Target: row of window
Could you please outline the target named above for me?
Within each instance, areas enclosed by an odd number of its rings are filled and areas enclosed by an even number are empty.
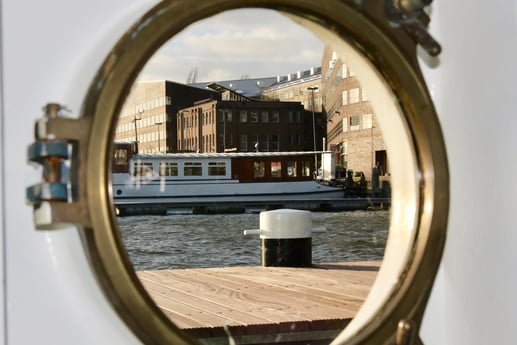
[[[261,112],[253,110],[240,110],[239,115],[239,122],[242,123],[271,123],[280,123],[280,111],[261,111]],[[302,120],[302,115],[301,111],[288,111],[287,114],[289,123],[300,123]],[[233,123],[233,114],[232,110],[222,109],[220,111],[226,123]]]
[[[159,176],[203,176],[203,169],[202,162],[184,162],[182,165],[180,174],[179,166],[177,162],[160,162],[158,172]],[[150,178],[155,176],[152,162],[135,162],[133,169],[133,175],[137,177],[145,177]],[[226,176],[227,167],[226,166],[226,162],[208,162],[207,171],[207,176]]]
[[[368,101],[368,98],[365,90],[364,89],[356,88],[352,88],[354,89],[347,90],[343,90],[342,93],[342,104],[344,105],[357,103],[361,101]]]
[[[266,175],[266,167],[265,162],[258,161],[253,163],[254,171],[254,178],[264,178]],[[270,176],[273,178],[282,178],[282,161],[273,161],[270,165]],[[287,171],[287,177],[297,177],[298,171],[298,161],[288,161],[284,163],[287,165],[286,173]],[[303,177],[307,177],[311,176],[310,171],[310,161],[301,161],[302,167],[301,172]]]
[[[363,129],[369,129],[373,128],[373,114],[364,114],[362,115],[355,115],[348,117],[344,117],[342,121],[343,132]]]
[[[130,131],[134,131],[135,125],[135,121],[136,123],[137,129],[148,127],[158,126],[164,124],[166,120],[166,114],[164,113],[139,118],[138,117],[133,119],[129,122],[121,124],[117,124],[116,133],[122,133]]]
[[[180,116],[178,118],[178,128],[187,128],[198,127],[198,121],[199,117],[197,112],[197,108],[190,111],[182,111]],[[211,110],[202,113],[201,124],[203,125],[207,125],[215,123],[215,111]]]
[[[181,166],[176,162],[160,162],[158,174],[163,177],[186,176],[203,176],[203,166],[202,162],[197,162],[184,162]],[[142,177],[151,178],[155,176],[152,162],[135,162],[133,169],[133,175],[136,177]],[[224,161],[216,161],[212,162],[208,162],[206,176],[211,176],[216,177],[227,176],[227,163]],[[266,165],[264,161],[255,161],[253,164],[253,178],[258,179],[266,177]],[[282,161],[272,161],[270,164],[270,176],[273,178],[282,178]],[[298,177],[298,161],[286,161],[286,171],[287,177]],[[301,172],[302,176],[307,177],[311,176],[310,169],[311,161],[301,161]]]
[[[270,135],[265,135],[257,136],[259,135],[254,135],[240,134],[240,144],[239,149],[241,152],[256,151],[279,151],[280,144],[278,135],[271,135],[271,143],[270,140]]]
[[[122,117],[137,115],[141,115],[144,112],[150,110],[154,108],[161,107],[167,105],[171,105],[172,101],[171,96],[165,96],[156,98],[145,103],[124,107],[120,115]]]
[[[258,123],[260,118],[260,123],[269,123],[270,121],[273,123],[280,123],[280,115],[279,111],[272,111],[271,114],[267,111],[262,111],[259,118],[259,113],[256,111],[249,111],[249,115],[247,110],[241,110],[239,114],[239,123],[246,123],[248,122],[253,123]],[[232,122],[232,116],[231,111],[225,113],[227,116],[226,121],[228,122]]]

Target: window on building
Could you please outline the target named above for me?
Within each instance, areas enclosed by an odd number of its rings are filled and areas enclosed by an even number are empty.
[[[263,151],[269,151],[269,136],[267,135],[262,135],[260,138],[260,150]]]
[[[253,150],[258,150],[259,144],[258,140],[258,136],[256,135],[250,135],[249,138],[249,143],[248,147],[251,148],[253,148]]]
[[[262,161],[258,161],[253,163],[254,169],[254,178],[263,178],[265,175],[265,163]]]
[[[247,111],[245,110],[241,110],[240,113],[240,122],[242,123],[246,123],[248,120],[247,115]]]
[[[349,100],[350,104],[356,103],[359,102],[359,88],[349,89]]]
[[[348,73],[347,69],[347,65],[345,64],[343,64],[341,70],[341,75],[343,79],[347,78],[348,77],[347,73]]]
[[[278,123],[280,122],[280,118],[279,113],[278,111],[273,111],[272,114],[272,122],[274,123]]]
[[[296,177],[297,175],[297,162],[295,161],[288,161],[287,164],[287,176],[290,177]]]
[[[159,172],[160,176],[178,176],[178,164],[175,162],[160,162],[160,167]]]
[[[200,162],[185,162],[184,165],[184,176],[202,176],[202,163]]]
[[[258,115],[257,111],[250,111],[250,122],[255,123],[259,122],[258,121]]]
[[[272,162],[271,163],[271,177],[276,178],[280,178],[282,177],[281,168],[281,162],[279,161],[274,161]]]
[[[288,111],[288,121],[289,123],[293,123],[294,122],[294,118],[293,111]]]
[[[272,151],[279,151],[279,136],[277,135],[272,135]]]
[[[228,123],[232,123],[233,119],[233,117],[232,110],[224,110],[224,114],[226,122]]]
[[[348,92],[347,90],[343,90],[342,93],[342,103],[343,105],[347,105],[348,103]]]
[[[373,121],[372,114],[364,114],[362,117],[363,129],[369,129],[373,127]]]
[[[233,133],[231,127],[226,129],[226,143],[231,146],[235,145],[234,144],[234,142]]]
[[[241,134],[240,137],[240,151],[244,152],[248,151],[248,139],[246,134]]]
[[[268,123],[269,121],[269,112],[267,111],[262,111],[261,116],[261,122],[264,123]]]
[[[296,123],[300,123],[301,121],[301,112],[299,111],[296,112],[295,121]]]
[[[208,175],[211,176],[225,176],[226,174],[226,162],[208,162]]]
[[[360,117],[359,115],[355,115],[350,117],[350,130],[359,130],[360,122]]]
[[[305,160],[303,161],[302,162],[302,176],[306,177],[310,177],[311,175],[311,161]]]
[[[166,105],[171,105],[172,103],[171,97],[170,96],[166,96]]]
[[[342,146],[342,166],[346,168],[348,165],[347,166],[348,158],[348,143],[347,141],[343,141]]]
[[[368,97],[366,92],[364,88],[362,90],[362,101],[368,101]]]

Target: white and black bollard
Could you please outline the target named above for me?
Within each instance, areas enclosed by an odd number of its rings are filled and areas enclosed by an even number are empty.
[[[312,232],[324,232],[325,228],[312,228],[312,223],[310,211],[287,209],[278,209],[280,210],[264,211],[260,213],[260,229],[244,230],[244,235],[260,235],[262,242],[262,266],[303,267],[308,267],[312,265]]]

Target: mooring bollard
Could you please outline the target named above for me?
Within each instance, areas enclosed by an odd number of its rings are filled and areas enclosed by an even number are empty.
[[[312,232],[324,232],[326,228],[312,228],[312,224],[311,215],[309,211],[289,209],[281,209],[277,210],[260,212],[260,229],[256,229],[244,230],[244,235],[260,235],[262,243],[262,266],[304,267],[308,267],[312,265]]]

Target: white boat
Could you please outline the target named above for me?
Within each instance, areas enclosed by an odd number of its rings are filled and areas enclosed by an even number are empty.
[[[282,202],[292,200],[309,200],[342,199],[345,191],[341,188],[323,184],[313,180],[314,156],[322,152],[247,152],[201,153],[151,154],[133,154],[135,145],[130,143],[115,143],[115,149],[112,178],[114,200],[117,207],[137,204],[144,205],[185,205],[207,203],[228,202],[245,205],[251,203]]]
[[[83,345],[98,344],[134,344],[151,343],[133,332],[139,321],[126,322],[116,310],[118,300],[114,294],[105,294],[101,284],[107,278],[96,271],[100,261],[90,262],[93,253],[82,241],[101,234],[86,223],[83,236],[76,226],[61,224],[45,231],[35,224],[33,209],[26,201],[24,191],[27,186],[41,179],[41,171],[27,166],[26,149],[34,140],[32,123],[41,117],[41,106],[50,101],[58,101],[72,110],[71,116],[77,115],[85,101],[87,90],[107,55],[115,62],[117,55],[110,53],[113,46],[157,1],[114,0],[42,1],[1,0],[1,81],[0,210],[1,243],[0,268],[0,344],[10,345],[25,344]],[[515,1],[434,0],[427,12],[431,18],[429,31],[442,44],[443,52],[435,61],[420,53],[418,61],[438,115],[448,158],[450,200],[448,207],[447,240],[417,339],[398,344],[455,345],[516,344],[517,304],[517,277],[515,273],[517,258],[517,234],[515,222],[515,206],[517,161],[515,157],[517,119],[515,115],[517,87],[517,14]],[[409,174],[400,178],[393,174],[394,203],[391,209],[392,220],[404,218],[421,224],[422,219],[413,217],[414,211],[407,203],[407,194],[395,192],[416,176]],[[337,0],[331,5],[326,1],[289,1],[289,5],[278,7],[286,10],[297,3],[307,5],[316,4],[308,17],[315,17],[319,6],[329,14],[319,21],[326,24],[340,12],[328,13],[332,7],[349,2]],[[406,231],[393,225],[390,229],[390,245],[403,254],[407,247],[398,243]],[[384,290],[404,288],[397,276],[385,273],[382,281]],[[97,184],[80,185],[80,192],[89,189],[88,197],[110,198]],[[90,134],[87,122],[74,127],[77,139]],[[84,201],[98,217],[108,214],[104,209],[95,209],[94,201]],[[376,1],[349,1],[357,7],[375,5]],[[127,73],[128,64],[123,71],[106,68],[112,77]],[[436,205],[423,204],[421,210],[427,214],[433,212]],[[366,33],[372,37],[379,34],[373,25]],[[428,156],[408,156],[407,161],[414,159],[429,160]],[[390,310],[406,299],[400,298],[385,309]],[[384,31],[396,35],[397,25],[393,25]],[[433,172],[424,171],[417,179],[428,178]],[[161,320],[156,316],[143,314],[151,321]],[[388,84],[394,87],[401,79],[391,79]],[[393,337],[376,343],[395,343]],[[264,2],[265,6],[277,6],[275,1]],[[203,11],[203,6],[189,6],[196,11]],[[96,171],[96,167],[88,167],[86,175]],[[380,54],[379,50],[371,50],[371,57]],[[85,213],[77,212],[74,217],[81,219]],[[383,326],[375,319],[372,324],[377,327]],[[422,109],[421,105],[413,102],[412,107]],[[361,337],[353,344],[364,344]],[[415,249],[408,257],[420,253]],[[109,130],[96,137],[106,136]],[[145,30],[145,22],[138,29]],[[169,344],[179,343],[174,338]]]

